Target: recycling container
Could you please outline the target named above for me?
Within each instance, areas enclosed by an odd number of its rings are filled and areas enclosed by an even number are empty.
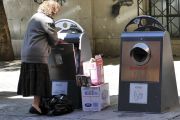
[[[144,15],[133,18],[127,25],[126,24],[124,31],[121,36],[120,63],[119,88],[118,111],[129,111],[144,112],[161,113],[170,110],[179,106],[179,103],[177,90],[175,73],[174,68],[172,51],[171,47],[171,43],[169,34],[158,20],[150,16]],[[140,27],[131,32],[127,32],[127,27],[132,24],[136,24]]]
[[[63,19],[56,22],[55,21],[55,25],[58,31],[58,38],[68,43],[69,44],[59,44],[55,46],[52,47],[51,52],[51,53],[48,59],[48,63],[50,75],[50,79],[52,82],[52,95],[63,94],[65,94],[69,96],[71,100],[74,104],[74,108],[81,108],[82,106],[81,93],[81,88],[76,85],[76,75],[79,74],[83,74],[83,68],[82,63],[85,61],[89,61],[92,56],[89,38],[88,36],[80,25],[74,21],[67,19]]]

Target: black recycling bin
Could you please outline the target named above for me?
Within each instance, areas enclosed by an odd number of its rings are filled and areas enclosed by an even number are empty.
[[[179,103],[176,82],[173,59],[170,37],[169,34],[158,20],[150,16],[143,15],[134,18],[127,24],[121,36],[121,41],[120,64],[119,88],[118,111],[130,111],[141,112],[160,113],[168,111],[177,107],[179,107]],[[132,32],[127,32],[127,27],[132,24],[137,24],[139,27]],[[146,21],[145,25],[142,21]]]
[[[50,79],[52,82],[52,94],[55,95],[60,94],[64,94],[68,95],[73,103],[75,108],[81,108],[82,106],[81,93],[81,88],[76,85],[76,75],[79,74],[83,74],[83,69],[82,62],[90,60],[92,56],[90,45],[90,43],[88,35],[87,35],[79,24],[71,20],[67,19],[63,19],[58,21],[55,23],[56,28],[60,30],[58,32],[58,38],[64,41],[70,43],[68,44],[59,44],[51,48],[51,53],[48,59],[48,63],[50,75]]]

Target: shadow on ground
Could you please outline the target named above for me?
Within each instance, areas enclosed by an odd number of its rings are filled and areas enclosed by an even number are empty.
[[[6,91],[1,91],[0,94],[0,96],[13,96],[18,94],[16,92]]]
[[[16,71],[20,70],[21,64],[21,63],[22,62],[18,61],[14,60],[16,61],[0,61],[0,73],[1,71],[5,72],[12,71]]]

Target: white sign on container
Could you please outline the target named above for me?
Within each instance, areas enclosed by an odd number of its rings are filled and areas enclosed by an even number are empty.
[[[147,104],[147,98],[148,88],[148,84],[142,83],[130,83],[130,95],[129,93],[130,96],[129,103],[134,103],[143,104]]]
[[[67,95],[68,83],[69,82],[62,82],[56,81],[52,81],[52,95],[65,94]]]

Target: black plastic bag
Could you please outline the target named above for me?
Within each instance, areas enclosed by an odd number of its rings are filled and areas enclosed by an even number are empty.
[[[44,97],[42,98],[43,104],[45,108],[47,113],[46,115],[50,116],[54,115],[55,116],[64,114],[68,113],[73,112],[74,108],[74,106],[72,102],[70,100],[68,96],[64,94],[59,94],[61,95],[52,95],[54,96],[47,98],[48,97]]]

